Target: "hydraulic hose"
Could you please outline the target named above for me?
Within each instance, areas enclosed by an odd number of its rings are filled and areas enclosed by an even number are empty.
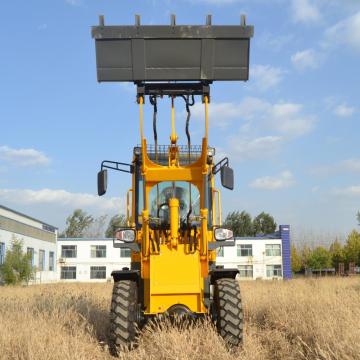
[[[157,139],[158,141],[157,132],[157,102],[156,95],[152,95],[151,97],[150,95],[150,100],[151,106],[152,104],[154,108],[153,117],[153,130],[155,149],[155,158],[157,161]]]
[[[157,100],[156,95],[153,95],[149,97],[150,102],[153,106],[154,109],[153,114],[153,134],[154,138],[155,154],[155,161],[158,161],[158,146],[157,127]],[[159,204],[159,186],[157,183],[156,187],[157,191],[157,198],[156,196],[157,202],[157,207]]]
[[[191,118],[190,106],[193,106],[195,102],[194,97],[194,95],[191,96],[191,103],[189,95],[186,96],[182,95],[183,100],[184,99],[186,106],[187,116],[186,121],[186,125],[185,130],[188,142],[188,163],[190,166],[191,156],[191,138],[189,130],[190,116]],[[190,230],[190,224],[189,219],[192,212],[192,206],[191,187],[191,183],[189,183],[189,210],[187,214],[187,227],[189,232]]]

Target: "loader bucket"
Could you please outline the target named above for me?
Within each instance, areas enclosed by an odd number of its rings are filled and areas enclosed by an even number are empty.
[[[241,25],[212,26],[208,16],[208,25],[175,25],[174,16],[172,20],[172,25],[141,25],[138,17],[137,25],[129,26],[105,26],[101,16],[100,25],[92,27],[92,36],[95,40],[97,69],[97,78],[99,82],[127,82],[162,81],[199,81],[210,82],[218,80],[248,80],[249,72],[249,51],[250,39],[253,35],[253,26],[247,26],[243,16]]]

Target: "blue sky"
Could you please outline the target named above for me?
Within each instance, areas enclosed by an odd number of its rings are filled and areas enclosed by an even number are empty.
[[[14,0],[0,4],[0,24],[3,33],[0,60],[0,203],[63,228],[66,216],[78,207],[96,215],[124,212],[124,195],[131,182],[126,174],[110,174],[109,193],[103,198],[96,197],[96,174],[102,159],[130,161],[133,146],[138,143],[138,110],[135,100],[135,86],[124,84],[98,84],[96,78],[94,43],[90,35],[90,26],[98,24],[98,14],[104,14],[106,24],[134,24],[134,14],[141,14],[142,24],[169,24],[171,12],[176,14],[178,24],[204,24],[206,14],[213,14],[213,24],[238,24],[242,13],[247,14],[247,23],[255,26],[255,36],[252,40],[250,81],[246,83],[215,83],[212,88],[210,143],[221,153],[229,156],[236,175],[236,189],[232,192],[223,189],[223,212],[246,209],[254,216],[263,210],[273,214],[278,223],[293,225],[298,237],[307,232],[326,234],[345,234],[356,226],[355,214],[360,208],[359,92],[360,74],[360,1],[356,0],[222,0],[169,0],[135,1],[41,0],[23,1]],[[165,99],[159,109],[159,128],[161,143],[167,143],[169,134],[170,103]],[[201,103],[194,106],[191,127],[195,139],[201,139],[203,109]],[[183,102],[176,102],[178,129],[181,141],[185,143]],[[148,131],[151,123],[151,110],[148,104],[145,114]]]

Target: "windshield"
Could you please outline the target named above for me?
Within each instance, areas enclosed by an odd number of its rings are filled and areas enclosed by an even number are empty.
[[[179,214],[181,222],[185,222],[190,209],[191,208],[190,217],[199,216],[200,214],[200,193],[196,186],[188,182],[180,181],[162,182],[154,186],[149,193],[149,203],[150,217],[155,218],[159,218],[161,223],[169,224],[170,220],[170,214],[168,204],[170,198],[177,198],[179,201]]]

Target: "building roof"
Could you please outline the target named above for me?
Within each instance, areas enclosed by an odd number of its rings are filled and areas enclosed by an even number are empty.
[[[41,224],[55,229],[59,229],[57,227],[44,222],[43,221],[32,217],[20,212],[7,207],[0,204],[0,208],[1,208],[8,211],[34,221],[41,223]]]

